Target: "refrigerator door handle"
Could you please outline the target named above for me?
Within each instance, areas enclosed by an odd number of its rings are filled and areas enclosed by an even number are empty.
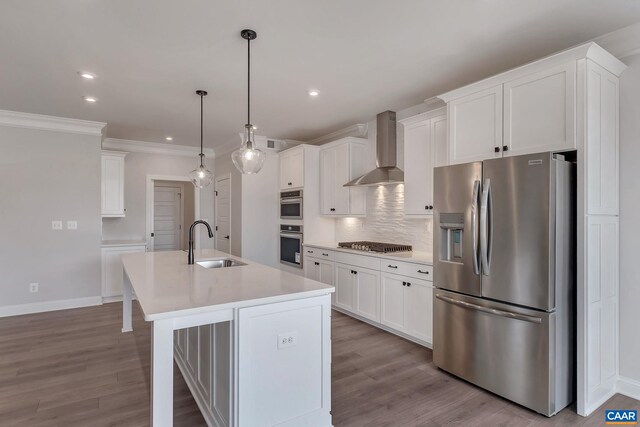
[[[483,188],[480,213],[480,250],[483,274],[487,277],[490,273],[491,255],[491,233],[492,217],[490,203],[491,205],[491,186],[490,179],[486,179]]]
[[[474,185],[471,210],[472,215],[471,226],[473,253],[473,264],[474,274],[479,275],[480,273],[478,246],[478,205],[480,186],[480,180],[475,180]]]
[[[464,301],[454,299],[440,294],[436,294],[436,298],[448,303],[460,306],[472,310],[480,311],[486,313],[502,317],[529,322],[540,324],[542,323],[542,318],[498,309],[486,307]]]

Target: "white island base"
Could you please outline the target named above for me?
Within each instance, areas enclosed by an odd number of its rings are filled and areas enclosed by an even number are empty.
[[[213,269],[187,264],[185,252],[159,252],[124,255],[123,333],[132,330],[132,297],[135,292],[146,320],[152,322],[151,399],[151,423],[153,427],[173,425],[173,365],[174,357],[208,424],[214,426],[292,426],[331,427],[330,386],[331,353],[330,342],[330,294],[335,289],[320,283],[234,257],[248,265]],[[203,251],[196,254],[196,260],[230,256],[219,251]]]

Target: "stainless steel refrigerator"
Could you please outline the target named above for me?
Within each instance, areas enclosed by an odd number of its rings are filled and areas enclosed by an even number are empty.
[[[555,414],[574,400],[575,378],[575,238],[576,221],[575,165],[557,154],[539,153],[436,168],[434,178],[435,197],[434,234],[434,315],[433,360],[436,366],[490,391],[547,416]]]

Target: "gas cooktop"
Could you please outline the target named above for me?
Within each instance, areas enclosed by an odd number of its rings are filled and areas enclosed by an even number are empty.
[[[356,241],[352,242],[340,242],[337,247],[366,251],[384,253],[405,252],[412,251],[412,245],[402,245],[398,244],[377,242],[367,241]]]

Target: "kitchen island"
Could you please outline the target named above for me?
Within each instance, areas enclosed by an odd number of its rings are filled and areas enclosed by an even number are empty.
[[[152,323],[151,402],[151,426],[171,426],[173,421],[173,366],[174,356],[208,424],[234,426],[330,426],[330,366],[331,360],[330,337],[330,294],[335,291],[333,287],[214,250],[202,250],[195,253],[196,264],[188,265],[186,253],[181,251],[126,254],[122,256],[124,270],[123,333],[132,331],[132,297],[136,297],[146,320]],[[180,332],[195,331],[187,334],[196,340],[185,347],[180,345]],[[211,334],[213,324],[228,333]]]

